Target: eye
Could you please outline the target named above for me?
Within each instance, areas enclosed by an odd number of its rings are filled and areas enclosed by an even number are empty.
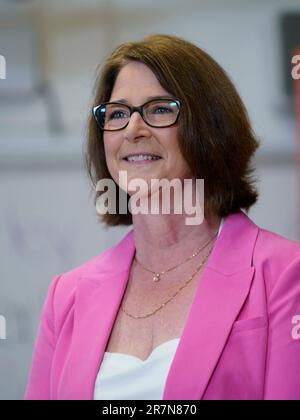
[[[159,100],[157,101],[152,101],[147,104],[147,111],[149,114],[156,115],[160,115],[173,114],[177,112],[178,108],[178,107],[177,103],[171,100]]]
[[[153,108],[152,112],[154,113],[161,114],[168,113],[172,113],[173,111],[173,110],[167,107],[163,106],[157,106]]]
[[[122,111],[114,111],[113,113],[109,115],[109,119],[122,118],[124,114],[124,112]]]
[[[115,110],[111,111],[108,111],[107,114],[107,120],[117,119],[128,118],[129,116],[128,112],[127,112],[124,110]]]

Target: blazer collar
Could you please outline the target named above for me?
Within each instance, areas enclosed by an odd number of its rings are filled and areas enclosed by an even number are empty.
[[[257,226],[244,212],[241,211],[227,216],[220,234],[217,239],[211,254],[205,266],[224,274],[229,274],[242,270],[251,266],[252,262],[253,247],[258,231]],[[114,247],[100,255],[94,264],[89,267],[89,271],[84,274],[84,278],[100,283],[103,281],[109,281],[109,276],[123,272],[127,272],[130,270],[135,251],[134,237],[133,230],[130,230],[120,242]]]
[[[252,265],[253,251],[259,228],[242,212],[227,216],[204,270],[192,303],[191,309],[170,368],[163,395],[163,399],[197,400],[202,399],[214,369],[221,354],[232,327],[249,293],[255,269]],[[104,354],[128,281],[129,273],[135,250],[133,232],[132,229],[117,246],[104,253],[81,279],[76,290],[73,337],[69,357],[61,379],[57,397],[61,399],[93,399],[95,382]]]

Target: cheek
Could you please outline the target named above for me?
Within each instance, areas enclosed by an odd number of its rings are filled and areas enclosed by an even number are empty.
[[[119,148],[118,146],[118,142],[108,136],[104,136],[104,140],[103,138],[104,144],[104,150],[107,163],[107,165],[112,164],[117,157],[118,152]]]
[[[106,135],[105,134],[103,140],[104,144],[104,148],[106,163],[110,175],[114,181],[118,184],[119,180],[119,153],[121,141],[117,138],[113,138],[113,136],[109,134],[108,136]]]
[[[179,136],[177,127],[173,127],[162,139],[162,143],[168,154],[168,156],[174,159],[178,160],[181,156],[180,146],[178,136]]]
[[[182,154],[180,148],[179,142],[176,135],[174,135],[165,139],[165,147],[167,151],[168,157],[170,164],[173,168],[173,169],[177,168],[178,169],[182,172],[182,170],[188,170],[189,168],[188,164]]]
[[[104,148],[106,159],[110,158],[112,154],[111,147],[112,149],[112,142],[110,141],[109,140],[105,134],[104,135],[103,140],[104,144]]]
[[[179,148],[177,148],[173,150],[173,151],[170,163],[171,167],[177,172],[177,176],[180,178],[190,178],[191,176],[191,171],[188,162],[186,161]]]

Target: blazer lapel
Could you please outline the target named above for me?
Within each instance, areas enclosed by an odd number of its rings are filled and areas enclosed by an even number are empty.
[[[135,249],[132,231],[114,248],[105,253],[91,273],[83,278],[79,279],[75,298],[74,321],[72,342],[68,360],[61,378],[57,398],[65,400],[91,400],[94,396],[94,385],[104,354],[111,331],[128,282],[130,268]]]
[[[216,242],[212,253],[208,261],[195,295],[187,321],[169,371],[163,397],[166,400],[199,400],[203,398],[205,391],[228,338],[233,324],[238,316],[250,290],[255,268],[251,266],[254,245],[258,232],[257,227],[244,213],[240,212],[227,217],[222,230]]]
[[[252,267],[241,272],[229,276],[206,269],[196,293],[190,313],[182,335],[167,378],[163,399],[172,400],[198,400],[202,398],[211,376],[225,345],[233,324],[239,313],[249,291],[255,268]]]

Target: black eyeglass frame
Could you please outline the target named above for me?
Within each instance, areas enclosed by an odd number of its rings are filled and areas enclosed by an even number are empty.
[[[121,102],[105,102],[93,107],[92,110],[93,115],[99,127],[103,131],[119,131],[124,129],[128,126],[131,117],[134,112],[138,112],[142,118],[145,123],[149,126],[153,128],[165,128],[170,127],[177,123],[179,117],[181,105],[179,99],[167,98],[161,97],[163,98],[152,99],[141,105],[136,107],[132,106],[132,107],[128,105]],[[143,112],[144,107],[150,103],[156,101],[166,101],[175,102],[178,107],[178,113],[175,121],[171,124],[164,126],[156,126],[152,125],[146,121]],[[129,117],[128,121],[124,127],[116,129],[106,129],[102,127],[98,118],[97,113],[98,109],[109,104],[114,104],[124,106],[128,108],[130,113],[129,112]]]

